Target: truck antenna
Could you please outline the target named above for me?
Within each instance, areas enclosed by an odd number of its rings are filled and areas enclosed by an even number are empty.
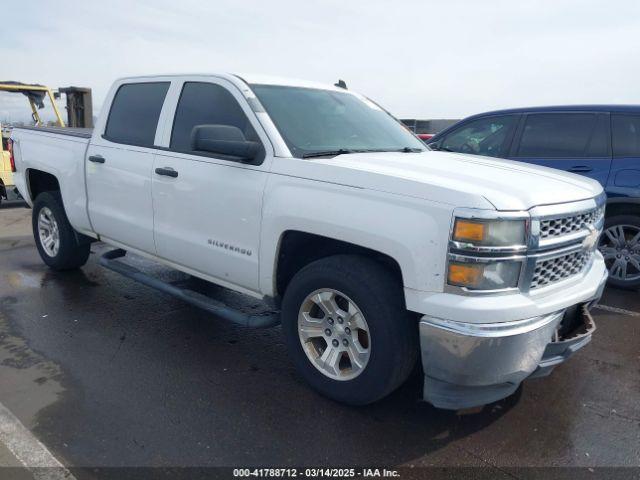
[[[346,90],[347,88],[346,82],[344,80],[340,79],[339,79],[337,83],[334,84],[335,86]]]

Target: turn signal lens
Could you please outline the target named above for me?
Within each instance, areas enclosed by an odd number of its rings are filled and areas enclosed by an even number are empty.
[[[476,263],[452,261],[449,265],[448,272],[448,281],[449,285],[464,287],[473,290],[498,290],[512,288],[516,288],[518,284],[521,267],[521,263],[518,261],[505,260],[486,263]]]
[[[452,263],[449,267],[448,278],[448,284],[453,285],[464,286],[473,288],[479,284],[483,274],[483,266],[479,264]]]
[[[454,240],[459,241],[477,243],[482,242],[485,238],[485,225],[486,224],[467,220],[458,219],[455,224],[454,233]]]

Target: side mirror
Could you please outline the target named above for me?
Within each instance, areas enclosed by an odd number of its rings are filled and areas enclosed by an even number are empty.
[[[439,150],[439,147],[437,143],[435,142],[433,143],[427,143],[427,146],[432,150]]]
[[[250,162],[256,159],[261,149],[261,144],[258,142],[248,141],[241,130],[235,126],[223,125],[198,125],[193,128],[191,136],[191,144],[192,150],[197,151],[213,153],[237,158],[243,161]]]

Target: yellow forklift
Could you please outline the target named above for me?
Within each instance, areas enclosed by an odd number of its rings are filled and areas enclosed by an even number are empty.
[[[61,127],[66,126],[55,103],[55,97],[51,89],[45,86],[39,85],[24,84],[10,81],[4,82],[0,82],[0,92],[6,92],[22,94],[27,98],[31,108],[33,121],[35,126],[43,126],[44,124],[39,114],[38,110],[44,108],[45,97],[50,101],[56,118],[56,124]],[[12,151],[12,146],[10,138],[10,126],[0,125],[1,138],[0,147],[0,202],[3,200],[11,200],[19,198],[19,194],[13,183],[13,173],[15,170]]]

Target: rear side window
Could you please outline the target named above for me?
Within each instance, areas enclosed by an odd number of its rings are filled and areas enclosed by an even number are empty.
[[[555,158],[598,157],[607,155],[606,129],[603,121],[604,117],[599,121],[597,114],[585,113],[578,113],[574,114],[528,114],[522,133],[517,155],[521,157]]]
[[[169,87],[170,82],[159,82],[155,83],[123,84],[118,90],[112,103],[105,132],[105,138],[114,142],[147,147],[153,146],[157,125],[164,100]]]
[[[502,157],[506,156],[508,147],[507,142],[510,133],[518,119],[518,115],[507,115],[503,116],[487,117],[472,121],[467,123],[460,128],[447,135],[443,140],[440,146],[441,150],[474,154],[493,157]]]
[[[632,115],[612,114],[612,129],[613,155],[616,157],[640,157],[640,115]]]
[[[202,125],[221,125],[238,127],[243,133],[246,139],[250,141],[260,141],[256,133],[238,102],[227,89],[217,84],[197,82],[186,82],[181,94],[175,115],[170,145],[171,149],[184,152],[189,152],[193,151],[191,143],[192,132],[195,126]]]

